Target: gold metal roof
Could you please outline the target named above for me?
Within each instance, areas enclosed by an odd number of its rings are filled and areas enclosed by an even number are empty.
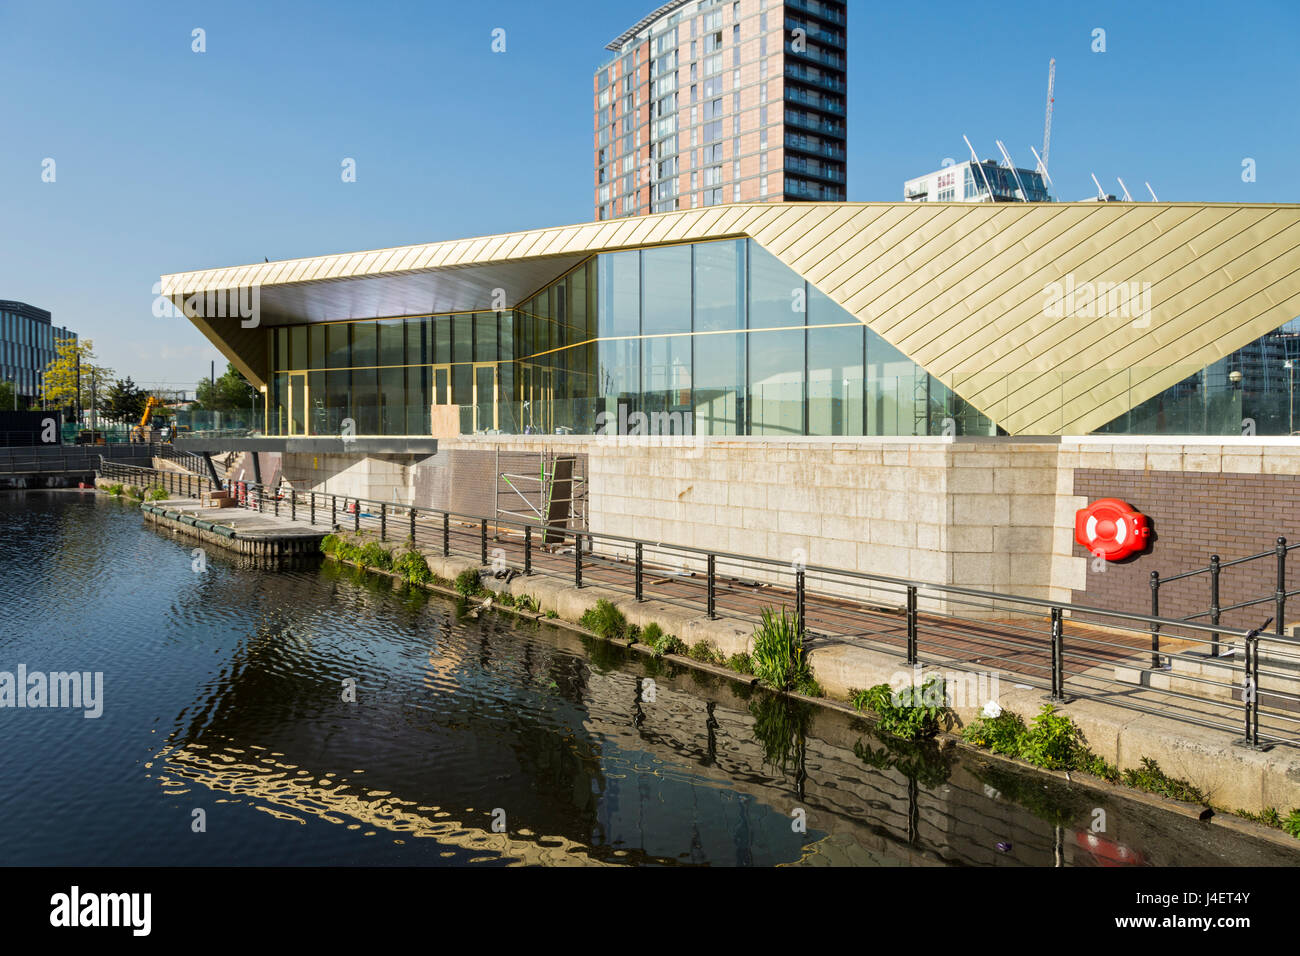
[[[988,205],[924,203],[766,203],[738,204],[452,241],[162,276],[162,291],[179,304],[194,293],[257,284],[267,313],[279,322],[400,314],[376,311],[387,300],[433,301],[453,286],[477,308],[488,308],[491,288],[506,288],[509,307],[586,255],[648,245],[748,235],[1013,435],[1084,434],[1300,314],[1300,205],[1204,203],[1012,203]],[[1134,283],[1149,293],[1150,311],[1141,315],[1080,305],[1057,316],[1045,289],[1067,282],[1080,289],[1087,283]],[[265,378],[265,333],[225,319],[218,334],[207,321],[192,319],[238,366],[260,384]],[[359,279],[377,292],[358,299]]]

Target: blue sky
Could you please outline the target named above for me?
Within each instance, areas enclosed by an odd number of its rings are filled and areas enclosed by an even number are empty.
[[[589,220],[591,216],[591,74],[608,57],[603,45],[654,7],[656,0],[417,2],[80,2],[0,0],[0,137],[0,296],[52,309],[56,321],[94,339],[102,362],[140,382],[192,386],[219,354],[186,322],[152,316],[152,287],[161,273],[437,240]],[[1038,2],[890,4],[850,0],[849,200],[898,200],[903,180],[965,155],[964,132],[986,158],[1001,138],[1020,164],[1033,166],[1028,146],[1041,147],[1048,60],[1057,58],[1056,104],[1050,164],[1060,199],[1093,195],[1092,172],[1115,194],[1121,176],[1137,199],[1149,179],[1162,200],[1296,202],[1300,125],[1295,122],[1300,5],[1291,0],[1123,3]],[[340,181],[342,158],[357,160],[357,183]],[[191,30],[206,30],[207,53],[191,52]],[[506,53],[491,52],[491,30],[506,29]],[[42,160],[55,159],[56,182],[41,182]],[[1095,28],[1105,29],[1106,52],[1092,52]],[[1256,182],[1242,182],[1245,158],[1255,160]]]

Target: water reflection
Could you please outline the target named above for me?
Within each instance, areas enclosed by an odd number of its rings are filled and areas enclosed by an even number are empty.
[[[33,494],[0,499],[0,515],[23,533],[0,540],[0,559],[10,571],[0,582],[0,646],[7,661],[105,669],[109,697],[103,721],[60,721],[35,715],[8,724],[7,747],[0,749],[0,837],[5,862],[234,863],[775,865],[794,864],[1100,865],[1294,862],[1296,854],[1191,821],[934,747],[880,738],[864,722],[541,624],[467,612],[466,606],[333,565],[275,574],[243,569],[211,555],[204,575],[191,572],[190,543],[145,526],[136,510],[91,498]],[[206,837],[192,837],[189,818],[197,806],[209,815]],[[1095,831],[1096,809],[1105,810],[1106,828]]]

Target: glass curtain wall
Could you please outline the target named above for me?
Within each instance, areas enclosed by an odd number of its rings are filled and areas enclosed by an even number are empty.
[[[268,394],[268,431],[273,434],[339,434],[349,419],[355,435],[430,434],[430,405],[455,406],[461,433],[805,436],[995,434],[992,423],[753,240],[734,239],[665,246],[596,255],[507,312],[482,312],[332,323],[269,330],[272,382]],[[295,403],[306,400],[307,408],[300,418]],[[305,371],[305,389],[294,384]]]
[[[1135,406],[1096,432],[1107,434],[1234,435],[1288,435],[1297,433],[1295,393],[1297,367],[1300,363],[1300,319],[1294,319],[1203,369],[1187,369],[1187,377]],[[1143,380],[1156,373],[1154,369],[1133,368],[1129,373],[1129,391],[1140,388]]]

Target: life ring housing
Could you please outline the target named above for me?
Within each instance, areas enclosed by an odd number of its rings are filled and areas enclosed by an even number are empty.
[[[1147,517],[1136,511],[1127,503],[1119,499],[1106,498],[1098,500],[1087,507],[1076,512],[1076,540],[1092,554],[1097,554],[1109,561],[1117,561],[1144,550],[1148,542],[1150,529]]]

